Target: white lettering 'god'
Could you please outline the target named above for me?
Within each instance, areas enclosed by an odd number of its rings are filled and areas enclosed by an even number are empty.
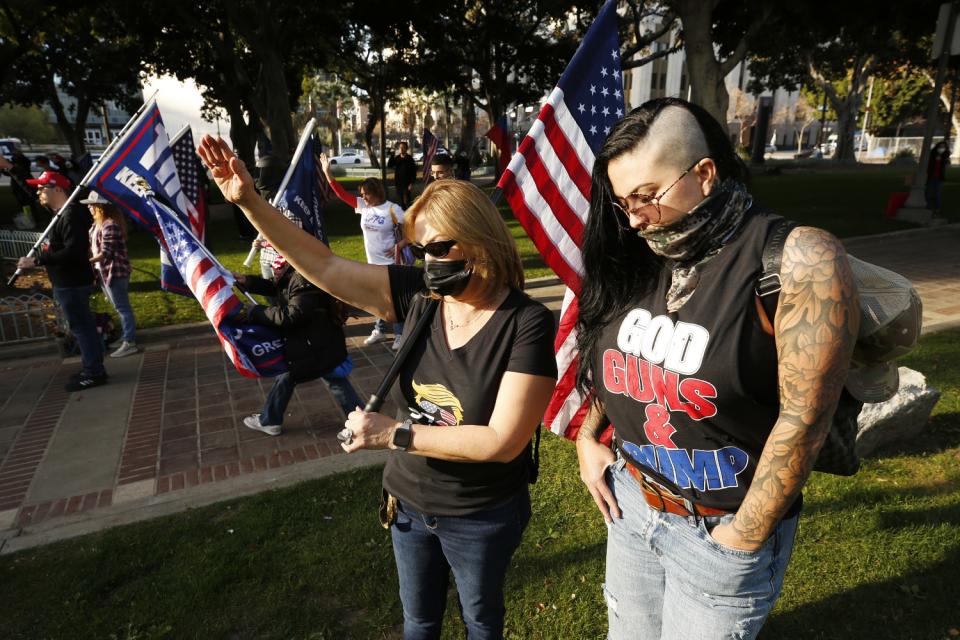
[[[697,372],[702,365],[705,351],[710,337],[709,332],[702,326],[684,322],[674,323],[672,319],[664,315],[653,317],[649,311],[639,308],[629,312],[621,324],[617,338],[618,347],[621,351],[641,357],[653,364],[661,364],[666,369],[684,375],[691,375]]]

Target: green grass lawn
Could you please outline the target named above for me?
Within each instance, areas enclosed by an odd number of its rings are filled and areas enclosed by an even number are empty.
[[[882,213],[890,193],[904,190],[904,180],[911,171],[900,168],[879,167],[837,168],[831,166],[825,169],[783,169],[780,175],[758,175],[753,178],[751,189],[758,202],[778,213],[806,224],[824,228],[843,238],[913,228],[910,224],[883,218]],[[201,308],[191,299],[163,292],[159,288],[159,257],[155,241],[144,232],[133,232],[130,241],[130,254],[134,269],[131,285],[131,302],[136,313],[139,327],[145,328],[205,320]],[[327,208],[328,229],[334,251],[343,256],[363,261],[365,257],[358,217],[343,203],[334,200]],[[258,274],[257,264],[245,270],[241,264],[249,249],[249,243],[240,239],[233,220],[219,218],[208,225],[208,245],[226,267]],[[502,203],[500,209],[518,245],[527,279],[551,275],[535,248],[506,205]],[[960,220],[960,172],[952,171],[944,189],[945,215],[952,223]],[[8,188],[1,188],[0,196],[0,223],[5,220],[14,203]],[[111,311],[102,293],[95,297],[94,307],[98,310]],[[347,188],[356,191],[361,178],[340,178]]]
[[[401,615],[389,537],[376,520],[380,469],[370,469],[306,483],[0,558],[0,615],[4,638],[337,638],[399,638]],[[902,364],[926,372],[930,383],[944,392],[926,432],[918,439],[866,461],[856,477],[842,478],[815,474],[809,484],[795,552],[781,598],[761,637],[768,639],[942,639],[960,626],[960,345],[960,330],[928,336]],[[534,516],[507,580],[507,638],[604,638],[606,626],[602,594],[605,530],[597,511],[579,482],[573,445],[549,435],[543,440],[541,480],[532,488]],[[463,637],[454,600],[449,600],[445,638]]]

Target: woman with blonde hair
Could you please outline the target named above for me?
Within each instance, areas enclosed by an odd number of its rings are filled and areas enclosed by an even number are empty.
[[[129,281],[132,269],[128,256],[126,244],[126,230],[122,214],[119,209],[94,191],[80,203],[87,204],[93,218],[93,224],[89,230],[92,256],[90,261],[102,282],[111,303],[119,314],[122,328],[122,342],[119,348],[109,355],[115,359],[135,354],[139,351],[136,341],[136,321],[128,296]]]
[[[334,255],[324,244],[299,230],[256,194],[246,168],[221,140],[205,136],[198,151],[227,199],[239,205],[257,228],[307,278],[336,297],[391,321],[405,319],[410,330],[423,313],[433,313],[429,327],[410,345],[397,382],[407,408],[401,420],[357,408],[346,420],[344,450],[392,449],[383,473],[383,484],[400,585],[405,638],[439,638],[451,570],[456,580],[462,615],[470,638],[502,638],[504,617],[503,584],[507,568],[531,514],[527,485],[532,462],[530,442],[548,403],[557,376],[552,347],[554,329],[552,313],[522,293],[523,275],[518,251],[499,213],[482,191],[467,182],[439,181],[431,185],[407,212],[406,233],[415,256],[424,259],[423,267],[368,265]]]

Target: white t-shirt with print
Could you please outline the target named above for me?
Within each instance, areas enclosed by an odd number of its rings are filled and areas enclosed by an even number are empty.
[[[404,220],[404,210],[398,205],[388,200],[381,205],[375,206],[368,205],[363,198],[357,197],[356,213],[361,216],[361,225],[368,264],[385,265],[394,264],[395,241],[393,220],[391,216],[391,210],[398,223],[402,224]]]

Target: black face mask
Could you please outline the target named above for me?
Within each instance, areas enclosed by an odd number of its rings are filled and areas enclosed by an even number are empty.
[[[425,269],[423,279],[426,286],[431,292],[444,296],[449,295],[457,295],[465,289],[472,275],[472,268],[467,268],[467,260],[461,260],[443,261],[429,260],[424,265]]]

